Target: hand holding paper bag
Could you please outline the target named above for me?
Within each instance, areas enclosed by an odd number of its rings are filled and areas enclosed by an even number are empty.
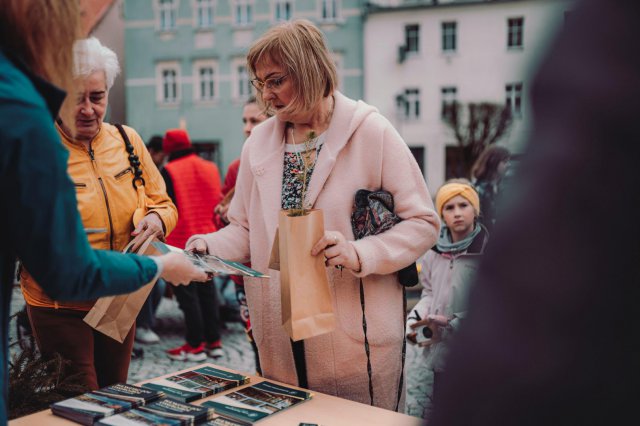
[[[282,210],[279,217],[279,228],[272,252],[272,257],[270,264],[275,266],[277,255],[280,273],[282,316],[282,324],[292,340],[297,341],[330,332],[335,329],[335,319],[331,294],[329,288],[324,256],[311,254],[312,247],[321,239],[324,233],[324,224],[322,210],[308,210],[306,215],[298,216],[290,216],[288,211]]]
[[[152,289],[156,280],[153,281],[142,287],[132,293],[115,296],[111,296],[99,298],[84,318],[85,322],[98,331],[122,343],[130,331],[141,308]],[[187,284],[194,280],[206,280],[207,275],[196,267],[182,255],[177,253],[170,253],[160,257],[163,263],[163,271],[161,276],[174,284]],[[145,255],[155,255],[159,254],[151,243],[157,240],[152,234],[139,247],[138,254]],[[127,252],[135,242],[134,238],[123,251]]]

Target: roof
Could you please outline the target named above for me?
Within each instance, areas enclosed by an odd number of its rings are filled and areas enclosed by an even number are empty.
[[[80,0],[81,10],[82,34],[87,37],[101,21],[109,10],[116,2],[116,0]]]
[[[527,0],[457,0],[442,2],[431,0],[416,0],[398,4],[400,5],[386,6],[377,4],[367,1],[365,13],[372,14],[377,13],[398,11],[407,10],[445,8],[463,6],[488,4],[505,3],[524,1]]]

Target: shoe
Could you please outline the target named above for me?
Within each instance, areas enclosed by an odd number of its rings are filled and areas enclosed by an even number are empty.
[[[205,351],[205,344],[203,343],[196,347],[192,347],[187,343],[183,344],[185,345],[172,349],[166,351],[168,357],[174,360],[183,361],[187,360],[190,361],[203,361],[207,359],[207,354]]]
[[[144,352],[143,348],[139,348],[133,347],[132,350],[131,358],[134,359],[139,359],[144,357]]]
[[[211,358],[217,359],[223,357],[225,353],[223,349],[222,350],[222,345],[220,340],[214,342],[206,344],[206,349],[208,356],[213,357]]]
[[[139,327],[136,330],[135,340],[139,342],[147,344],[158,343],[160,340],[159,336],[152,330],[148,328]]]

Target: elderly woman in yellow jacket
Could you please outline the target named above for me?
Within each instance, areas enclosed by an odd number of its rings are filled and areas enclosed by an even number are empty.
[[[135,236],[140,242],[150,235],[162,237],[173,229],[177,221],[177,211],[167,194],[164,182],[138,134],[130,127],[124,127],[130,147],[116,126],[103,122],[108,103],[108,93],[119,70],[118,60],[114,52],[104,46],[95,38],[77,41],[74,47],[76,93],[70,93],[67,100],[75,103],[75,122],[70,126],[58,119],[57,127],[64,145],[69,151],[68,172],[75,185],[79,211],[92,248],[122,250]],[[94,330],[82,320],[95,301],[69,302],[50,299],[27,272],[22,271],[21,284],[30,320],[38,346],[45,356],[57,352],[71,361],[74,371],[81,373],[85,384],[92,389],[127,380],[128,371],[134,334],[133,328],[122,344]],[[147,206],[146,216],[140,207],[141,202]],[[133,225],[134,214],[141,216],[136,218],[137,226]]]

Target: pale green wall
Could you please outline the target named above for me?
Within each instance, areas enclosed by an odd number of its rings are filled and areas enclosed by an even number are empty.
[[[231,98],[232,70],[232,60],[246,56],[246,47],[233,47],[234,29],[232,25],[230,0],[216,0],[216,15],[213,28],[214,42],[213,48],[195,49],[196,31],[193,17],[193,0],[179,0],[178,22],[177,29],[173,35],[162,34],[156,30],[153,4],[153,0],[124,0],[125,34],[125,62],[127,123],[134,127],[146,141],[154,134],[163,134],[166,129],[179,126],[181,117],[186,120],[187,128],[193,140],[220,141],[220,166],[223,173],[230,162],[240,155],[243,138],[241,120],[242,101]],[[342,21],[334,25],[319,25],[326,35],[332,49],[342,56],[342,69],[346,71],[340,88],[348,96],[359,100],[363,95],[362,11],[364,0],[341,0]],[[194,104],[191,80],[193,60],[212,59],[218,61],[218,73],[222,78],[217,87],[219,96],[214,105],[207,106]],[[160,61],[179,61],[183,81],[181,103],[176,107],[160,106],[156,101],[156,89],[155,82],[156,64]],[[254,0],[254,24],[250,29],[254,40],[273,24],[271,17],[271,0]],[[293,10],[293,19],[303,17],[319,23],[317,0],[295,0]]]

